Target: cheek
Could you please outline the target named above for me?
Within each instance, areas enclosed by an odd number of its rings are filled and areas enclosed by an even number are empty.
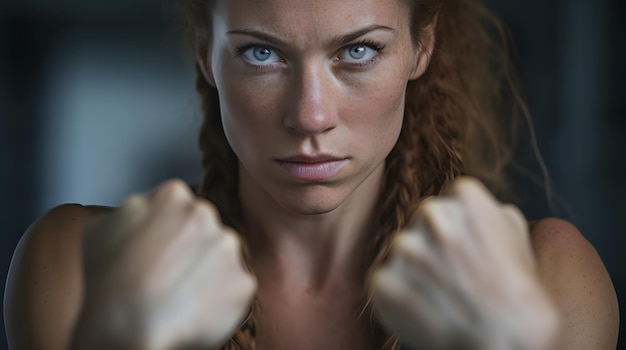
[[[224,130],[229,143],[240,159],[251,157],[249,153],[265,146],[269,146],[268,142],[272,133],[280,123],[276,118],[276,105],[269,102],[277,100],[272,89],[264,88],[265,84],[238,83],[239,79],[229,79],[220,86],[220,105]]]
[[[255,159],[253,152],[267,145],[271,137],[272,130],[276,129],[277,122],[276,117],[277,113],[276,97],[279,93],[276,88],[268,89],[268,86],[276,86],[275,82],[264,79],[251,79],[240,71],[228,48],[213,48],[217,54],[213,56],[213,70],[219,96],[222,123],[226,137],[235,154],[241,159]]]
[[[349,119],[345,121],[350,125],[350,129],[358,132],[360,143],[369,145],[370,151],[376,153],[378,157],[386,157],[397,141],[403,124],[405,94],[406,84],[400,79],[379,79],[374,83],[367,84],[368,88],[361,87],[360,92],[351,101],[350,106],[351,112],[345,114]]]

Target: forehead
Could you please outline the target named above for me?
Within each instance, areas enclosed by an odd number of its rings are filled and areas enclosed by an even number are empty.
[[[363,27],[375,24],[389,27],[399,30],[408,29],[409,13],[408,9],[402,0],[218,0],[213,12],[215,24],[220,23],[228,30],[240,28],[268,30],[279,34],[290,41],[296,41],[300,38],[305,37],[309,40],[316,37],[341,34]]]

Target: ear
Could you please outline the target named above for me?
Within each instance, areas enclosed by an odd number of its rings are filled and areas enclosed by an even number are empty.
[[[415,58],[412,70],[408,80],[415,80],[422,76],[428,67],[430,62],[435,45],[435,34],[436,20],[420,31],[420,41],[418,46],[415,51]]]
[[[211,86],[216,87],[215,81],[212,69],[210,55],[209,44],[206,44],[206,40],[201,42],[200,38],[197,38],[195,47],[196,57],[196,61],[205,79]]]

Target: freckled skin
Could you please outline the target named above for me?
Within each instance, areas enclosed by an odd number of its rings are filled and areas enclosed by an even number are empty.
[[[405,91],[408,80],[422,74],[415,68],[419,52],[414,46],[409,35],[409,20],[406,8],[399,3],[372,1],[331,2],[336,11],[327,11],[328,1],[296,1],[288,0],[260,1],[239,0],[219,3],[213,17],[213,44],[208,54],[211,79],[220,92],[220,102],[225,133],[242,166],[240,173],[244,199],[274,202],[287,211],[302,214],[317,214],[332,211],[348,200],[355,191],[367,191],[375,196],[383,175],[384,160],[396,142],[402,126]],[[302,154],[329,154],[350,159],[349,164],[336,176],[322,183],[302,183],[288,177],[279,171],[273,159]],[[336,58],[347,46],[331,46],[331,39],[371,25],[387,26],[393,31],[375,30],[359,38],[376,41],[384,46],[375,62],[365,67],[352,67]],[[251,67],[235,56],[237,47],[248,43],[267,45],[277,51],[283,60],[278,67],[258,69]],[[228,35],[228,31],[242,28],[254,29],[281,39],[286,45],[276,46],[247,35]]]
[[[168,181],[149,194],[133,194],[116,209],[64,205],[53,209],[32,225],[21,240],[12,259],[5,290],[4,316],[9,347],[19,349],[136,349],[139,343],[150,349],[215,348],[235,333],[255,296],[263,311],[255,313],[256,349],[380,349],[368,316],[355,321],[369,295],[364,286],[369,265],[367,250],[375,202],[383,175],[384,159],[396,141],[401,127],[406,81],[419,78],[428,63],[428,56],[416,49],[409,38],[407,11],[399,1],[329,0],[221,0],[215,10],[212,47],[197,57],[207,80],[219,89],[225,129],[230,143],[241,160],[240,185],[253,276],[243,267],[239,234],[222,224],[217,207],[191,193],[182,181]],[[371,277],[372,305],[382,323],[405,344],[428,349],[469,349],[466,339],[474,349],[583,350],[615,349],[619,322],[619,310],[611,280],[594,248],[572,224],[554,218],[537,221],[528,233],[527,223],[517,209],[499,203],[474,179],[457,179],[449,195],[423,202],[418,216],[423,220],[394,238],[388,263],[378,268]],[[293,179],[277,169],[273,159],[295,155],[327,153],[350,161],[336,176],[314,183]],[[348,33],[370,25],[385,26],[364,34],[356,51],[355,37],[340,44],[330,44]],[[256,52],[272,58],[270,66],[251,65],[250,44],[264,49]],[[345,53],[364,50],[367,64],[357,66],[346,61]],[[428,26],[421,37],[428,52],[435,39]],[[281,39],[282,44],[259,41],[258,32]],[[232,30],[248,30],[247,35],[227,33]],[[372,46],[380,53],[372,57]]]

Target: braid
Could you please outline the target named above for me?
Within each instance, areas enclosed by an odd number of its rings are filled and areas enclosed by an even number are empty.
[[[199,67],[196,67],[197,75],[196,88],[201,96],[204,117],[199,136],[199,147],[202,153],[203,176],[199,188],[199,194],[214,203],[219,209],[225,224],[232,226],[238,226],[241,218],[240,204],[238,198],[238,178],[237,159],[229,145],[223,130],[217,89],[208,84]]]
[[[224,223],[235,228],[238,233],[243,229],[240,203],[238,193],[238,162],[236,157],[229,145],[223,130],[217,90],[207,82],[198,66],[196,66],[196,88],[201,97],[204,116],[199,137],[199,146],[202,152],[203,177],[199,189],[200,196],[206,198],[215,204],[219,210]],[[221,348],[225,350],[255,350],[256,325],[253,312],[257,308],[255,300],[247,317],[233,337]],[[246,244],[243,244],[243,256],[247,266],[249,255]]]
[[[517,89],[512,79],[502,25],[486,8],[476,1],[468,0],[450,0],[437,6],[433,0],[417,0],[415,9],[425,9],[414,23],[415,38],[419,46],[419,30],[437,18],[435,31],[436,41],[428,69],[422,77],[408,83],[405,104],[404,124],[397,144],[387,158],[385,182],[379,204],[380,230],[374,240],[374,250],[384,255],[387,246],[394,233],[410,224],[420,202],[426,197],[439,194],[443,188],[458,176],[466,174],[481,178],[494,192],[503,192],[507,188],[504,173],[506,165],[510,163],[512,155],[511,137],[515,135],[515,129],[506,133],[503,126],[506,122],[515,126],[517,110],[524,107],[517,97]],[[493,39],[493,32],[500,35],[497,41]],[[505,114],[501,112],[509,107]]]
[[[507,122],[514,126],[515,119],[501,120],[502,115],[516,119],[517,111],[524,108],[513,80],[501,23],[476,0],[412,0],[414,40],[419,44],[419,32],[436,18],[436,44],[427,70],[423,76],[407,85],[403,127],[396,145],[386,159],[385,178],[377,204],[378,226],[370,247],[371,270],[379,266],[385,258],[394,236],[412,222],[418,206],[424,198],[438,194],[459,175],[467,174],[480,178],[494,191],[506,188],[504,169],[511,159],[511,139],[514,129],[508,133],[501,127]],[[222,124],[217,90],[208,84],[198,67],[196,86],[201,96],[204,118],[199,137],[204,172],[199,191],[200,195],[213,202],[219,209],[224,223],[243,233],[243,223],[238,186],[238,161],[225,136]],[[221,349],[255,350],[257,326],[255,316],[260,308],[255,300],[247,318],[235,334]],[[386,333],[366,305],[363,309],[370,313],[373,329],[382,337],[382,350],[397,350],[400,346],[399,338]],[[202,0],[187,0],[189,9],[206,9],[210,1]],[[191,16],[196,28],[207,28],[206,17],[203,23]],[[249,254],[244,243],[244,261],[248,261]],[[493,40],[494,33],[500,35],[499,40]]]
[[[416,28],[422,28],[437,15],[436,43],[427,72],[417,80],[408,82],[403,126],[398,142],[386,160],[386,175],[378,205],[379,229],[373,238],[371,272],[383,262],[397,233],[412,223],[418,206],[424,198],[438,194],[458,176],[468,174],[480,178],[495,192],[504,192],[507,187],[504,174],[505,168],[511,159],[511,143],[503,129],[503,116],[511,118],[511,125],[515,124],[518,109],[524,109],[523,103],[517,98],[517,89],[513,81],[501,23],[489,11],[476,1],[462,0],[451,0],[440,6],[422,7],[433,11],[419,22]],[[389,336],[383,349],[398,349],[401,342],[394,336]],[[494,41],[489,29],[500,34],[500,41]],[[507,102],[512,104],[512,110],[502,113]],[[514,99],[505,100],[506,92]],[[429,5],[429,1],[423,1],[423,6]],[[372,314],[372,323],[378,322]],[[515,135],[513,128],[508,136]]]

